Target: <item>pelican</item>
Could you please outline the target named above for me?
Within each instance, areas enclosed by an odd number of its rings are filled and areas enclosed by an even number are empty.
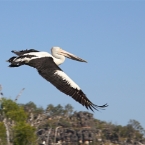
[[[11,57],[9,60],[6,61],[10,63],[9,67],[18,67],[22,65],[27,65],[36,68],[38,72],[42,77],[48,81],[53,85],[59,90],[67,95],[71,96],[72,98],[84,106],[88,109],[92,109],[91,110],[94,111],[93,109],[98,110],[98,108],[104,108],[108,106],[109,105],[105,104],[101,106],[96,105],[90,101],[77,84],[66,74],[63,71],[59,66],[61,64],[65,61],[65,57],[78,61],[83,62],[88,62],[66,51],[59,47],[52,47],[51,50],[51,54],[50,54],[46,52],[41,52],[37,50],[33,49],[17,51],[11,51],[18,56],[16,56]]]

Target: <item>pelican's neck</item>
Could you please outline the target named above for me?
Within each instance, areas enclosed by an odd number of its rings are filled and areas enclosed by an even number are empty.
[[[54,62],[58,65],[62,64],[65,60],[65,57],[61,55],[59,55],[55,56],[57,55],[53,56],[53,58]]]
[[[62,64],[65,60],[65,56],[64,56],[60,54],[59,53],[61,49],[60,47],[52,47],[51,52],[55,63],[58,65]]]

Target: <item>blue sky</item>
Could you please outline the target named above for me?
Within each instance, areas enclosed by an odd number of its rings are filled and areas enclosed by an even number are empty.
[[[145,129],[145,117],[144,113],[145,107],[145,16],[145,1],[89,1],[41,1],[21,1],[1,1],[0,5],[0,83],[3,87],[3,92],[5,96],[14,99],[21,89],[25,87],[25,90],[18,101],[20,103],[25,103],[32,101],[39,106],[43,106],[44,108],[49,104],[57,105],[58,104],[65,105],[69,103],[78,111],[86,111],[85,108],[71,98],[58,91],[58,90],[40,76],[38,74],[36,70],[27,66],[23,66],[18,68],[9,68],[8,63],[4,62],[12,56],[11,50],[20,50],[33,48],[37,50],[50,52],[51,46],[60,46],[65,50],[74,54],[88,61],[88,63],[83,63],[67,59],[60,67],[79,85],[91,101],[98,105],[108,103],[110,106],[103,111],[94,113],[95,118],[107,121],[111,121],[116,124],[126,125],[130,119],[134,119],[140,122]]]

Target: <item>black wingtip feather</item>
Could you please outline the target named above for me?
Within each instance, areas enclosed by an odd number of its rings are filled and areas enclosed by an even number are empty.
[[[15,53],[15,50],[10,51],[13,53]]]
[[[9,67],[19,67],[19,65],[11,64],[10,63]]]
[[[100,108],[104,108],[109,106],[107,103],[105,104],[100,106],[93,104],[95,106]]]
[[[82,91],[83,90],[76,90],[78,95],[77,98],[74,94],[74,96],[71,96],[78,102],[84,106],[88,109],[89,109],[94,112],[94,110],[100,111],[98,110],[100,109],[104,110],[104,108],[109,106],[108,105],[107,103],[103,105],[99,106],[95,104],[92,103],[86,96]]]

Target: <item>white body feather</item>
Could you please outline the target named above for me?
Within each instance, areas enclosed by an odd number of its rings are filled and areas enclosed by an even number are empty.
[[[58,65],[62,64],[63,63],[59,61],[61,60],[54,57],[50,54],[46,52],[29,52],[31,53],[25,53],[23,56],[27,55],[25,56],[29,55],[34,55],[34,57],[28,58],[29,57],[18,58],[17,60],[17,58],[13,61],[18,62],[23,62],[23,61],[27,63],[33,59],[36,59],[44,57],[52,57],[54,62]]]

